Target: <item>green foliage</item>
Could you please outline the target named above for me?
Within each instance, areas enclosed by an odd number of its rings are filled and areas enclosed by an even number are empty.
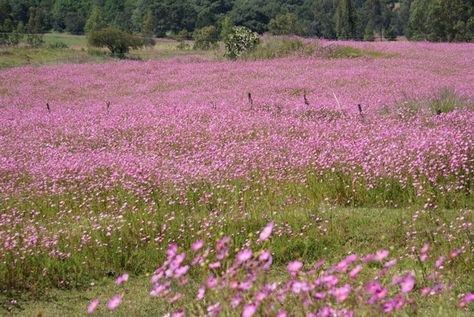
[[[189,37],[189,33],[187,30],[183,29],[177,34],[176,39],[178,43],[177,48],[183,50],[183,49],[187,49],[190,46],[185,42],[187,41]]]
[[[410,39],[427,39],[431,41],[474,41],[473,27],[474,23],[474,2],[467,0],[415,0],[410,7],[410,16],[407,30],[407,34]]]
[[[286,57],[291,56],[308,56],[312,55],[315,51],[314,46],[299,39],[295,39],[280,37],[273,38],[266,38],[260,42],[260,44],[254,49],[244,54],[240,57],[244,59],[254,60],[269,59]]]
[[[291,34],[306,35],[331,39],[364,39],[366,27],[370,22],[376,35],[386,31],[392,27],[397,35],[405,35],[412,40],[451,41],[474,41],[474,4],[472,0],[299,0],[293,1],[271,0],[231,0],[209,1],[179,0],[0,0],[0,31],[8,33],[14,31],[16,25],[21,22],[29,29],[30,21],[40,32],[52,30],[80,34],[108,26],[112,26],[128,32],[141,32],[145,37],[162,36],[173,36],[184,28],[189,32],[212,25],[219,29],[220,39],[224,41],[234,25],[241,25],[261,34],[268,31],[278,35]]]
[[[336,13],[336,31],[338,39],[352,39],[356,37],[356,20],[355,11],[351,0],[341,0],[337,8]]]
[[[235,26],[232,20],[229,16],[225,16],[221,23],[220,34],[220,39],[223,41],[225,41],[232,32],[232,28]]]
[[[299,23],[298,18],[295,13],[287,13],[285,14],[281,14],[269,21],[268,28],[269,32],[275,35],[303,35],[303,26]]]
[[[49,48],[58,49],[66,49],[70,47],[65,43],[61,41],[57,41],[48,45]]]
[[[432,114],[436,114],[447,113],[458,109],[462,109],[469,108],[474,111],[474,104],[468,102],[464,99],[457,95],[454,89],[450,87],[447,87],[440,90],[440,91],[436,96],[429,104],[429,109]]]
[[[409,99],[393,108],[387,108],[382,112],[387,115],[394,115],[410,120],[417,116],[424,115],[429,116],[447,113],[457,110],[465,110],[474,111],[474,103],[465,98],[457,94],[455,90],[451,87],[445,87],[435,94],[435,95],[432,99],[426,100]]]
[[[122,58],[128,53],[130,49],[137,49],[145,45],[144,41],[140,38],[131,34],[112,27],[108,27],[100,30],[91,32],[88,36],[88,41],[91,46],[98,47],[104,47],[108,48],[113,55]]]
[[[364,41],[374,41],[375,39],[374,32],[374,28],[372,22],[369,22],[366,27],[365,29],[364,36]]]
[[[334,39],[336,38],[336,32],[334,20],[334,17],[336,13],[336,2],[332,0],[314,0],[311,5],[306,11],[309,12],[308,17],[309,20],[308,33],[316,36],[321,38]]]
[[[228,37],[225,42],[225,56],[230,59],[236,59],[248,52],[254,49],[259,43],[259,37],[257,33],[253,32],[248,28],[241,26],[237,26],[232,28],[232,33]]]
[[[397,34],[395,30],[391,25],[389,28],[385,30],[384,35],[385,39],[389,41],[396,41],[397,37]]]
[[[85,32],[88,33],[99,30],[100,29],[106,26],[104,25],[103,20],[102,13],[100,7],[96,6],[95,5],[85,25]]]
[[[155,29],[156,21],[155,17],[151,11],[148,11],[143,20],[142,28],[141,29],[141,33],[146,37],[153,37],[155,32]]]
[[[212,26],[208,26],[200,29],[195,30],[193,33],[194,45],[193,49],[209,50],[215,48],[217,45],[219,35],[218,34],[216,27]]]

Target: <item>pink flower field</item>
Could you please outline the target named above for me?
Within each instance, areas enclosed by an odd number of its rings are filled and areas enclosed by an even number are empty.
[[[474,44],[321,42],[323,46],[344,45],[378,53],[374,57],[338,58],[295,57],[269,60],[228,62],[193,56],[159,61],[138,61],[14,68],[0,71],[0,255],[1,307],[10,312],[22,311],[12,290],[24,292],[52,287],[62,289],[83,288],[103,278],[111,279],[111,286],[89,295],[81,310],[93,314],[146,314],[132,307],[141,305],[129,298],[127,287],[133,280],[148,276],[144,288],[152,305],[160,305],[156,314],[179,316],[335,316],[436,314],[438,307],[453,307],[449,312],[472,314],[474,275],[472,218],[474,174]],[[369,216],[374,207],[379,218]]]

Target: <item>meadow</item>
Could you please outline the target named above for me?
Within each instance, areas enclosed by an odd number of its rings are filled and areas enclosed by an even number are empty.
[[[308,54],[274,58],[263,53],[247,60],[226,61],[204,54],[186,54],[163,60],[124,61],[15,67],[0,71],[0,310],[4,315],[49,316],[117,315],[124,316],[471,316],[474,309],[473,181],[474,157],[474,44],[322,42],[317,45],[337,54]]]

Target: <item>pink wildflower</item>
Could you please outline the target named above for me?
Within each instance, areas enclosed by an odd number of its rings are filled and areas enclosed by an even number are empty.
[[[237,254],[237,258],[238,262],[242,263],[247,261],[252,258],[253,253],[252,252],[251,250],[247,249],[241,251]]]
[[[128,281],[129,275],[126,273],[122,275],[117,278],[115,282],[116,285],[120,285],[125,282]]]
[[[96,299],[94,300],[92,300],[88,306],[87,311],[88,314],[92,314],[96,309],[97,307],[100,303],[100,301]]]
[[[204,241],[202,240],[199,240],[195,241],[192,245],[192,249],[195,251],[197,251],[203,247],[204,243]]]
[[[342,287],[333,289],[329,293],[335,297],[337,302],[341,302],[345,301],[348,297],[348,296],[351,291],[351,286],[348,284],[347,284]]]
[[[300,262],[296,260],[294,261],[289,263],[287,267],[289,271],[293,274],[298,272],[303,266],[304,265]]]
[[[389,251],[385,250],[380,250],[378,251],[377,251],[374,257],[374,260],[381,262],[384,259],[389,256]]]
[[[358,265],[356,266],[350,271],[349,276],[351,278],[356,278],[357,275],[362,269],[363,268],[362,265]]]
[[[122,297],[120,295],[116,295],[110,299],[107,304],[107,306],[109,310],[113,310],[117,308],[122,302]]]
[[[413,276],[409,274],[410,275],[405,276],[405,278],[400,282],[401,290],[402,293],[406,293],[410,292],[413,288],[415,284],[415,282]]]
[[[183,317],[185,316],[185,312],[184,309],[181,309],[177,311],[172,314],[171,317]]]
[[[461,300],[458,304],[458,306],[462,308],[464,307],[471,302],[473,302],[474,300],[474,294],[472,293],[467,293]]]
[[[436,268],[442,268],[442,266],[445,260],[445,257],[444,256],[440,256],[436,262],[435,264]]]
[[[254,316],[255,313],[257,309],[257,306],[254,304],[246,304],[243,309],[242,316],[243,317],[250,317]]]
[[[259,241],[263,241],[267,240],[270,236],[272,232],[274,225],[273,223],[269,223],[262,231],[260,234],[259,239]]]

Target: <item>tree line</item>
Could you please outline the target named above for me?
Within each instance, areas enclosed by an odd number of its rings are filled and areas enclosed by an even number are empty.
[[[82,34],[110,26],[129,32],[150,36],[167,36],[174,37],[185,32],[191,33],[208,26],[215,26],[219,31],[231,25],[241,25],[259,33],[269,32],[278,35],[296,35],[336,39],[372,40],[378,36],[393,40],[398,36],[405,36],[409,39],[416,40],[445,41],[474,41],[474,0],[0,0],[0,33],[40,33],[54,31]]]

